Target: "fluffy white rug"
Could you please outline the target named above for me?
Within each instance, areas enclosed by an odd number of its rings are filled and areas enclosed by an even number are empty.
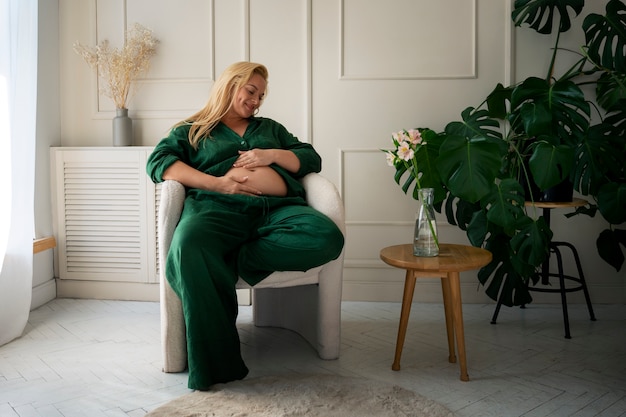
[[[187,394],[159,407],[146,415],[146,417],[267,417],[296,416],[319,417],[380,417],[387,416],[438,417],[443,416],[450,417],[454,414],[441,405],[413,392],[391,384],[359,378],[351,378],[327,375],[293,376],[252,378],[246,380],[217,385],[210,391]]]

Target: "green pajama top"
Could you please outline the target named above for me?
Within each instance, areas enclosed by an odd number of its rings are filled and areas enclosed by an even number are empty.
[[[321,172],[321,158],[310,144],[301,142],[282,125],[272,119],[256,117],[251,117],[250,123],[242,137],[222,123],[218,124],[211,133],[211,138],[206,138],[199,143],[197,151],[191,146],[188,139],[189,125],[178,126],[170,132],[170,135],[158,144],[148,159],[147,172],[153,182],[157,183],[163,181],[162,175],[170,165],[179,160],[205,173],[215,176],[223,176],[233,165],[238,156],[238,151],[250,150],[255,148],[266,149],[284,149],[292,151],[300,161],[300,170],[296,173],[291,173],[276,165],[271,165],[284,179],[287,184],[289,197],[305,197],[305,192],[298,179],[312,172]],[[198,197],[202,194],[213,192],[194,189],[189,189],[186,196]]]
[[[298,173],[291,173],[276,165],[270,166],[283,177],[289,191],[286,197],[230,195],[187,187],[183,212],[173,237],[165,267],[167,279],[182,302],[185,317],[189,373],[188,386],[193,389],[206,389],[214,384],[243,378],[249,372],[241,356],[239,338],[236,326],[237,306],[235,287],[238,274],[252,286],[275,270],[305,270],[325,263],[339,256],[343,245],[343,236],[332,220],[308,207],[305,198],[305,191],[298,179],[311,172],[320,172],[321,158],[310,144],[302,143],[277,122],[266,118],[252,118],[242,138],[221,122],[215,127],[210,137],[201,141],[196,151],[188,142],[189,125],[177,126],[155,148],[147,161],[147,173],[154,182],[161,182],[166,169],[178,160],[205,173],[215,176],[223,176],[232,166],[240,150],[279,148],[292,151],[301,160]]]

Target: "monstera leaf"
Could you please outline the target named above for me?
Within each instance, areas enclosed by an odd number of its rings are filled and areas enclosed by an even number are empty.
[[[502,140],[502,135],[499,129],[499,122],[490,117],[489,111],[485,110],[477,110],[472,107],[468,107],[461,113],[463,122],[450,122],[445,129],[446,134],[460,136],[469,139],[476,137],[484,137],[494,140],[494,143],[500,143]]]
[[[575,158],[577,162],[573,174],[573,181],[575,189],[584,195],[597,195],[602,185],[608,181],[607,178],[612,177],[617,178],[621,177],[624,169],[624,138],[616,133],[613,126],[607,124],[593,125],[589,130],[585,138],[577,148]]]
[[[520,229],[513,238],[503,233],[492,233],[484,247],[492,252],[493,258],[491,263],[481,269],[478,273],[478,279],[485,287],[486,294],[495,301],[499,301],[506,306],[529,304],[533,300],[527,288],[529,280],[536,280],[536,270],[545,260],[548,255],[548,248],[552,233],[542,217],[534,221],[527,217],[523,217],[519,223]]]
[[[539,188],[543,190],[561,183],[565,179],[569,177],[569,174],[574,163],[575,150],[571,146],[560,144],[553,144],[547,141],[537,142],[532,155],[529,161],[529,165],[535,182]]]
[[[623,29],[626,27],[626,6],[620,0],[610,0],[606,7],[606,16],[602,16],[597,14],[590,14],[584,20],[582,26],[585,33],[586,45],[587,53],[593,63],[607,70],[619,72],[623,74],[626,72],[626,59],[624,55],[624,50],[626,50],[626,34]]]
[[[510,238],[504,234],[493,234],[485,244],[485,248],[492,253],[492,261],[487,265],[479,270],[477,275],[479,281],[485,288],[485,292],[491,299],[501,301],[505,306],[521,305],[530,303],[532,298],[528,290],[527,285],[529,278],[534,272],[534,268],[528,264],[526,269],[523,273],[518,272],[521,268],[515,264],[521,261],[515,257],[510,244]]]
[[[438,158],[436,162],[442,181],[452,194],[473,203],[478,201],[489,192],[502,164],[502,158],[508,150],[500,132],[498,121],[491,118],[486,110],[476,110],[472,107],[468,107],[462,113],[462,121],[450,122],[445,129],[444,140],[441,146]]]
[[[503,228],[507,234],[513,235],[520,218],[525,216],[523,209],[524,205],[524,191],[519,182],[513,179],[505,179],[494,185],[491,192],[481,200],[481,205],[490,207],[486,218],[491,222]]]
[[[508,115],[507,103],[510,102],[513,87],[505,87],[499,82],[494,89],[487,97],[486,102],[490,117],[503,120],[506,119],[507,113]]]
[[[613,224],[620,224],[626,221],[626,210],[624,209],[626,206],[626,183],[610,182],[602,186],[598,194],[598,203],[600,212],[606,220]]]
[[[526,23],[539,33],[546,34],[551,34],[554,25],[555,9],[557,9],[556,16],[560,18],[559,25],[559,31],[564,32],[569,30],[571,26],[571,19],[569,15],[569,7],[573,10],[576,17],[580,14],[584,6],[584,0],[516,0],[514,4],[514,10],[512,13],[513,20],[516,26],[520,26],[522,23]]]
[[[447,199],[445,205],[445,214],[450,225],[458,226],[461,230],[466,231],[475,213],[481,210],[479,202],[471,203],[469,201],[461,199],[450,194]],[[482,239],[479,244],[474,246],[482,246]]]
[[[440,155],[436,162],[443,181],[452,194],[473,203],[477,202],[489,192],[502,164],[501,160],[500,145],[485,137],[476,137],[469,139],[456,135],[448,135],[440,149]]]
[[[619,111],[619,108],[625,106],[623,104],[626,100],[626,73],[618,73],[612,72],[602,74],[598,80],[596,89],[597,101],[605,110],[610,112]]]
[[[551,136],[560,141],[566,143],[570,142],[574,143],[583,136],[589,125],[590,107],[581,89],[571,81],[557,81],[551,85],[547,80],[534,77],[530,77],[513,90],[511,98],[512,114],[513,123],[521,123],[526,134],[531,137],[540,135]]]
[[[620,270],[624,263],[625,258],[620,248],[620,244],[626,247],[626,230],[613,230],[607,229],[601,232],[596,242],[596,245],[599,253],[603,259],[618,271]]]
[[[511,246],[516,257],[522,260],[527,264],[536,267],[542,264],[548,255],[549,244],[552,238],[553,234],[543,217],[540,217],[532,222],[529,218],[523,219],[525,224],[515,236],[511,239]]]

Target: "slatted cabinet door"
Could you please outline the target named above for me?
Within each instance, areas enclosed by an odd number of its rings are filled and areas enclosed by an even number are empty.
[[[113,282],[158,283],[158,268],[156,252],[156,211],[158,195],[156,188],[145,173],[146,160],[151,151],[152,147],[92,148],[51,148],[52,182],[54,201],[56,235],[58,240],[58,277],[62,280]]]

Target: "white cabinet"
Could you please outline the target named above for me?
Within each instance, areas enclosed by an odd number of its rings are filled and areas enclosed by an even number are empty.
[[[57,292],[59,297],[153,300],[158,300],[158,269],[156,219],[159,193],[158,188],[148,178],[145,168],[147,159],[153,147],[61,147],[51,149],[52,191],[55,234],[57,238],[56,260]]]

